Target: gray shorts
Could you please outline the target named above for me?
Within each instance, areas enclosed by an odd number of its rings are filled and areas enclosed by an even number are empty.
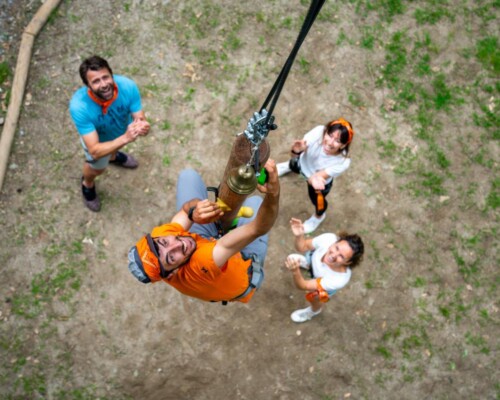
[[[87,147],[81,136],[80,137],[80,141],[83,148],[86,160],[86,161],[92,169],[98,170],[102,170],[108,167],[111,156],[111,155],[104,156],[98,159],[93,159],[89,152]]]

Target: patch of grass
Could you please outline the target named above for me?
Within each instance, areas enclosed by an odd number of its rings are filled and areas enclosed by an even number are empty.
[[[485,68],[492,71],[496,74],[500,73],[500,50],[498,46],[498,37],[487,37],[477,42],[476,47],[476,56],[478,60],[482,63]]]
[[[487,341],[484,337],[479,335],[475,335],[469,332],[468,331],[465,335],[465,343],[478,349],[480,353],[486,354],[490,354],[490,350],[487,345]]]
[[[362,97],[359,93],[351,91],[348,94],[348,100],[353,106],[358,107],[364,107],[365,105],[363,101]]]
[[[356,6],[356,13],[367,16],[369,12],[376,11],[380,19],[389,22],[391,22],[395,16],[403,14],[405,11],[405,7],[402,0],[355,0]]]
[[[403,14],[405,10],[405,8],[402,0],[379,0],[378,2],[384,12],[385,17],[389,20],[392,20],[393,17],[397,15]]]
[[[186,92],[183,98],[186,102],[190,102],[193,100],[194,96],[195,92],[196,94],[196,89],[192,87],[187,87],[186,90]]]
[[[478,126],[486,129],[492,133],[492,140],[500,140],[500,99],[498,96],[500,93],[500,88],[497,88],[497,96],[491,95],[488,100],[488,104],[480,104],[479,107],[483,114],[481,115],[475,112],[472,115],[474,123]]]
[[[445,154],[439,147],[435,146],[433,148],[436,159],[436,161],[439,167],[443,169],[446,169],[450,166],[450,162],[447,158]]]
[[[2,85],[11,75],[11,71],[9,66],[7,62],[5,61],[0,63],[0,85]]]
[[[427,24],[430,25],[435,25],[444,18],[447,18],[454,22],[454,15],[449,12],[441,3],[433,0],[428,3],[425,8],[417,8],[414,13],[415,19],[419,25]]]
[[[463,277],[466,282],[471,280],[478,271],[477,260],[473,262],[466,262],[464,258],[460,255],[457,249],[453,249],[452,252],[459,271]]]
[[[50,25],[54,24],[55,20],[60,16],[61,16],[60,12],[58,7],[53,10],[52,11],[49,16],[46,23]]]
[[[390,138],[384,140],[377,136],[376,140],[376,144],[379,149],[379,153],[380,157],[385,158],[392,158],[395,156],[398,151],[398,147]]]
[[[162,160],[162,162],[163,166],[167,166],[166,167],[170,166],[171,162],[170,157],[167,155],[165,155]]]
[[[161,123],[160,128],[162,130],[170,130],[171,126],[171,123],[168,121],[166,120]]]
[[[360,41],[360,45],[361,47],[369,50],[373,50],[376,40],[376,33],[380,30],[376,28],[371,26],[363,26],[362,29],[362,35]]]
[[[430,61],[431,59],[429,54],[424,54],[417,62],[414,66],[414,70],[417,75],[417,76],[422,77],[431,75],[431,68]]]
[[[411,190],[414,195],[418,197],[423,196],[429,197],[430,196],[434,196],[443,195],[447,193],[443,186],[444,178],[436,173],[432,171],[418,171],[417,174],[416,180],[412,181],[405,185],[405,187]]]
[[[35,275],[31,283],[31,290],[29,294],[17,293],[13,296],[12,303],[12,313],[27,318],[35,318],[44,310],[45,306],[57,298],[63,301],[67,301],[71,299],[75,291],[79,290],[81,283],[77,271],[80,266],[61,263],[54,268],[49,268],[41,273]]]
[[[344,42],[348,42],[348,37],[343,29],[340,29],[336,43],[337,46],[341,46]]]
[[[487,196],[485,201],[486,205],[486,209],[491,209],[496,210],[500,205],[500,178],[496,177],[492,182],[490,191]]]
[[[377,346],[375,350],[379,354],[385,359],[387,360],[392,358],[392,353],[384,346]]]
[[[407,59],[407,51],[406,47],[408,43],[408,38],[405,32],[397,31],[399,32],[394,33],[390,41],[385,47],[386,53],[385,60],[385,64],[382,69],[382,73],[383,81],[387,82],[389,87],[393,87],[400,82],[400,76],[406,68],[408,60]]]
[[[454,104],[458,104],[461,100],[454,97],[452,90],[448,86],[446,82],[446,78],[444,74],[440,74],[435,77],[432,83],[434,94],[433,99],[434,105],[436,110],[449,110],[450,106]]]
[[[235,32],[231,32],[226,38],[223,43],[223,48],[230,51],[234,51],[242,47],[242,43],[238,36],[237,36]]]
[[[433,172],[423,172],[420,174],[422,178],[421,185],[428,190],[431,194],[438,195],[442,195],[446,193],[442,186],[444,178],[440,176]]]
[[[281,27],[288,29],[291,29],[293,24],[293,19],[289,16],[288,16],[284,18],[283,19],[281,22]]]
[[[413,287],[417,288],[424,287],[427,283],[426,279],[422,277],[416,277],[412,283],[410,285]]]
[[[311,64],[308,60],[301,56],[297,61],[300,69],[300,72],[304,74],[308,74],[310,71]]]

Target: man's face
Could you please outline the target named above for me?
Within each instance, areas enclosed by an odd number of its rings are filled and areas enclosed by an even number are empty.
[[[324,263],[331,267],[343,267],[348,266],[352,257],[354,253],[347,241],[343,240],[333,244],[328,250],[325,254],[322,260]]]
[[[167,235],[159,237],[153,239],[157,252],[159,256],[159,260],[163,267],[167,271],[172,271],[178,268],[182,265],[187,262],[196,249],[196,242],[192,237],[186,236]]]
[[[114,91],[114,82],[111,72],[106,68],[95,71],[89,70],[87,73],[88,88],[94,93],[94,95],[102,100],[109,100],[113,97]]]

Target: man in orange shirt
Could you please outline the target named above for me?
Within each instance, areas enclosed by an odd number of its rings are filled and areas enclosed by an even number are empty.
[[[216,203],[208,200],[207,190],[199,174],[193,170],[183,170],[179,177],[177,187],[177,213],[172,219],[170,223],[154,228],[151,233],[141,238],[129,252],[129,270],[140,282],[147,283],[163,280],[184,294],[208,301],[233,301],[248,302],[262,282],[264,276],[263,267],[264,259],[267,251],[268,233],[275,221],[278,214],[280,190],[276,166],[273,160],[269,160],[265,165],[269,178],[266,184],[257,186],[258,190],[265,195],[263,200],[260,196],[251,196],[243,204],[258,210],[255,217],[251,219],[241,218],[237,227],[218,239],[218,232],[215,222],[224,214]]]

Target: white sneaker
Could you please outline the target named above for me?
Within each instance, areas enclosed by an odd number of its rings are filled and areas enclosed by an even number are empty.
[[[312,232],[316,230],[321,223],[325,220],[326,216],[326,214],[324,214],[319,218],[318,219],[314,213],[310,218],[303,223],[304,229],[304,233],[307,234]]]
[[[277,166],[278,176],[280,177],[291,172],[291,170],[289,166],[289,161],[285,162],[279,163],[275,166]]]
[[[294,322],[298,323],[302,323],[310,320],[315,316],[321,313],[322,309],[316,312],[312,311],[312,309],[310,305],[309,307],[308,307],[304,309],[300,309],[295,311],[291,314],[291,318]]]
[[[310,269],[309,265],[308,265],[306,257],[300,254],[292,253],[294,254],[289,254],[288,257],[290,257],[294,259],[297,259],[300,263],[300,268],[302,268],[308,270]]]

